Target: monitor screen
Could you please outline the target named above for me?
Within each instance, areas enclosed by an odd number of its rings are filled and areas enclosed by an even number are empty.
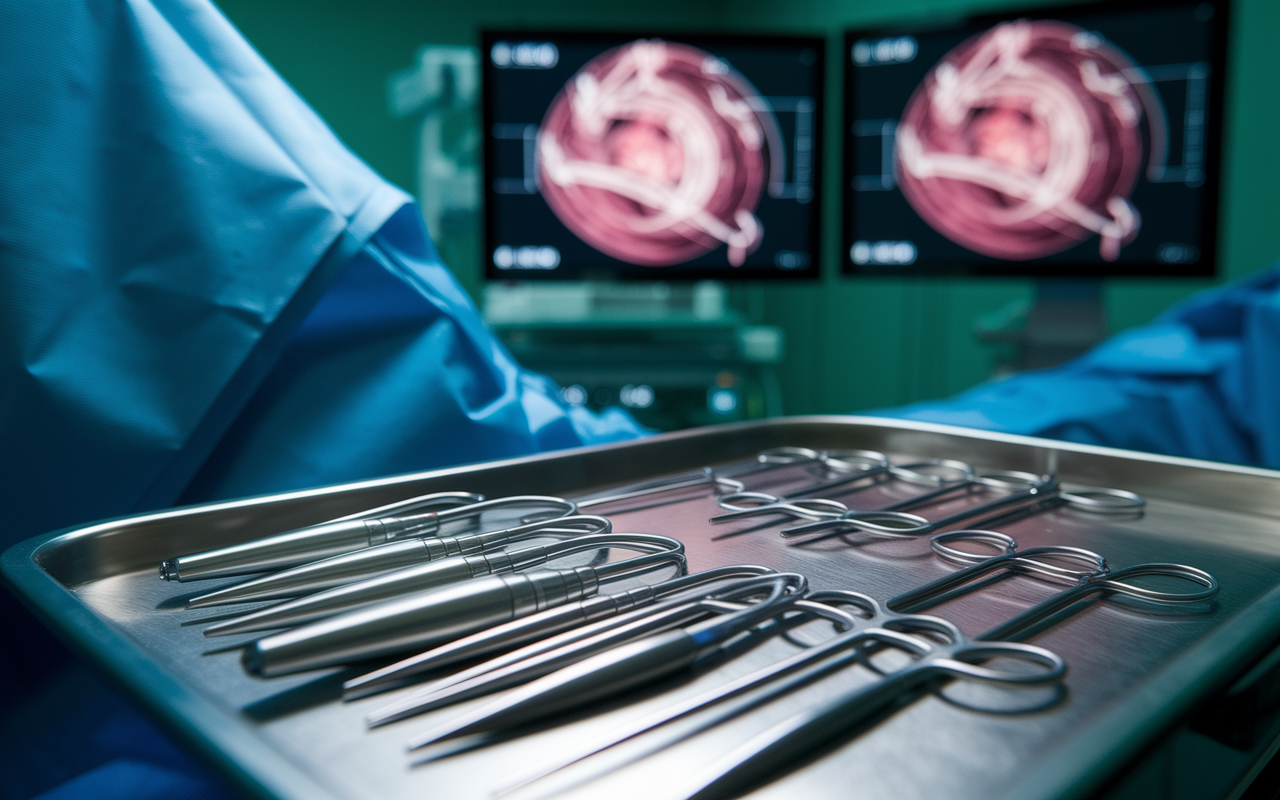
[[[653,280],[810,278],[818,276],[820,141],[824,42],[817,38],[489,31],[483,34],[486,276],[490,279],[646,279]]]
[[[1042,277],[1205,276],[1214,275],[1226,5],[1222,2],[1117,3],[1009,12],[925,30],[901,28],[847,33],[845,43],[844,272],[862,275],[1013,275]]]

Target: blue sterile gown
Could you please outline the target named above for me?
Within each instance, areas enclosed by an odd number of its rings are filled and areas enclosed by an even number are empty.
[[[1026,373],[971,389],[949,399],[869,412],[897,418],[949,424],[1218,461],[1280,468],[1280,264],[1236,282],[1199,294],[1169,309],[1152,323],[1118,334],[1083,356],[1056,368]]]
[[[598,415],[563,404],[550,380],[523,370],[492,335],[438,256],[410,199],[353,155],[211,4],[202,0],[0,0],[0,519],[0,546],[64,526],[186,502],[269,492],[633,437],[645,432],[619,409]],[[96,695],[61,709],[67,727],[24,712],[33,687],[58,661],[36,626],[6,593],[1,601],[4,724],[0,734],[0,799],[50,792],[49,797],[213,797],[224,791],[122,705]]]

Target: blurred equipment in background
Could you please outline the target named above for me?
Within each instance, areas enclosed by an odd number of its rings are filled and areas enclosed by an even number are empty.
[[[613,405],[623,405],[641,424],[661,431],[782,415],[782,400],[775,368],[785,351],[783,330],[775,326],[746,324],[735,312],[724,308],[724,285],[708,281],[691,284],[641,283],[553,283],[489,284],[485,296],[485,318],[513,355],[524,367],[549,376],[561,386],[561,398],[570,405],[598,409]]]
[[[465,286],[470,284],[468,265],[475,264],[479,254],[480,169],[479,164],[480,138],[478,126],[479,56],[474,47],[429,44],[418,48],[416,66],[393,74],[387,82],[388,107],[393,117],[421,116],[421,124],[418,141],[417,196],[428,229],[444,261],[452,267]]]

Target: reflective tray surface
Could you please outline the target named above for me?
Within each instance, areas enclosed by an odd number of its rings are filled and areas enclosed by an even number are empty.
[[[884,451],[899,462],[924,457],[959,458],[981,468],[1057,472],[1064,484],[1123,488],[1149,500],[1142,516],[1115,518],[1062,508],[1001,527],[1023,546],[1072,545],[1100,552],[1114,568],[1155,561],[1187,564],[1212,572],[1223,588],[1213,601],[1177,609],[1108,599],[1024,639],[1062,654],[1070,667],[1064,690],[1006,690],[956,683],[925,695],[750,796],[762,798],[1058,798],[1086,796],[1200,701],[1218,691],[1280,636],[1280,473],[945,427],[854,417],[806,417],[678,432],[650,439],[114,520],[38,537],[8,550],[2,566],[7,580],[40,614],[164,721],[247,787],[268,798],[483,798],[623,724],[797,651],[796,645],[778,638],[704,670],[486,747],[454,754],[425,750],[432,759],[418,764],[404,751],[404,741],[486,701],[479,700],[366,731],[362,717],[411,688],[343,704],[338,698],[341,680],[363,670],[331,670],[260,680],[244,674],[235,647],[250,636],[207,639],[188,621],[225,613],[221,609],[185,610],[183,600],[227,582],[164,583],[156,571],[166,558],[263,536],[431,491],[466,490],[490,495],[542,493],[582,496],[629,482],[740,462],[769,447],[860,448]],[[783,521],[771,517],[711,526],[706,519],[720,510],[711,497],[690,492],[677,502],[617,504],[602,510],[620,531],[670,534],[685,542],[691,571],[750,562],[806,574],[814,587],[856,589],[882,601],[957,569],[932,554],[925,539],[887,540],[857,534],[791,547],[777,534]],[[508,797],[679,797],[689,774],[753,734],[840,689],[876,679],[873,669],[857,666],[703,733],[673,726]],[[931,609],[974,636],[1064,587],[1019,575]],[[751,490],[784,491],[815,479],[800,465],[743,479]],[[878,508],[921,489],[888,482],[840,499],[857,508]],[[981,500],[963,498],[920,512],[933,519]]]

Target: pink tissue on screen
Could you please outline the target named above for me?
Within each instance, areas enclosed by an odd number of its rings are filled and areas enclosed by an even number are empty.
[[[1157,102],[1142,82],[1129,80],[1138,71],[1128,57],[1090,32],[1061,21],[1020,21],[1001,24],[953,48],[929,73],[908,102],[897,131],[896,165],[898,182],[909,203],[929,225],[956,243],[987,256],[1012,260],[1034,259],[1060,252],[1096,234],[1101,257],[1115,261],[1122,247],[1137,235],[1142,219],[1129,200],[1143,159],[1140,123],[1145,107]]]
[[[537,136],[539,190],[555,214],[571,231],[594,248],[626,262],[658,267],[680,264],[727,244],[728,263],[738,267],[759,246],[764,230],[754,213],[768,175],[768,143],[777,129],[768,106],[744,78],[711,54],[687,45],[641,40],[608,51],[591,60],[568,82],[549,107]]]

